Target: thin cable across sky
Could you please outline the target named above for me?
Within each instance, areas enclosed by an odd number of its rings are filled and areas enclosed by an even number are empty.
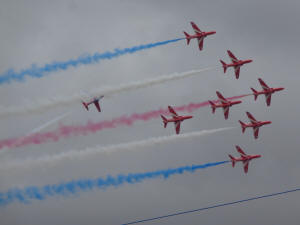
[[[236,201],[225,203],[221,203],[214,205],[206,207],[190,210],[186,211],[182,211],[171,214],[155,217],[141,220],[137,220],[132,222],[129,222],[121,225],[128,225],[133,224],[144,223],[150,221],[164,219],[170,217],[186,214],[203,211],[215,208],[231,205],[242,203],[259,199],[272,197],[280,195],[288,194],[288,193],[300,191],[300,188],[296,188],[296,189],[287,190],[282,192],[280,192],[264,195],[254,197]]]

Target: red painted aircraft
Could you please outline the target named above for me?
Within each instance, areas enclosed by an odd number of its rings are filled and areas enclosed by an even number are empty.
[[[242,103],[242,101],[230,101],[223,97],[221,93],[217,91],[216,92],[216,93],[219,99],[220,103],[221,104],[215,104],[214,102],[210,101],[209,102],[211,106],[212,110],[212,113],[215,113],[216,108],[222,107],[224,112],[224,116],[227,121],[229,114],[229,108],[234,105]]]
[[[255,139],[259,138],[258,137],[259,132],[259,128],[264,125],[270,124],[273,122],[269,121],[258,121],[248,112],[246,112],[247,115],[250,121],[250,123],[248,124],[246,124],[239,120],[240,123],[242,128],[242,133],[244,133],[246,128],[248,127],[252,127],[253,129]]]
[[[100,103],[99,105],[99,100],[103,98],[105,96],[101,96],[97,98],[95,98],[92,100],[88,102],[86,102],[82,101],[82,103],[87,110],[89,110],[88,106],[91,104],[94,104],[98,111],[99,112],[101,112]]]
[[[185,120],[188,119],[190,119],[194,117],[192,116],[179,116],[171,106],[168,106],[169,111],[172,116],[172,119],[169,119],[165,118],[162,114],[161,117],[162,119],[164,124],[164,128],[168,127],[167,126],[167,123],[170,122],[174,122],[175,126],[176,134],[179,134],[180,132],[180,123]]]
[[[212,35],[216,33],[216,31],[204,32],[199,29],[197,25],[193,22],[191,22],[191,24],[194,30],[195,34],[193,35],[189,35],[188,33],[184,32],[185,36],[186,36],[187,44],[188,46],[190,41],[190,40],[196,38],[197,38],[198,42],[199,49],[200,51],[204,48],[203,47],[204,38],[210,35]]]
[[[236,162],[240,161],[243,162],[244,166],[244,172],[247,173],[248,171],[249,162],[253,159],[262,157],[260,156],[262,155],[249,155],[245,154],[245,152],[238,146],[236,146],[237,151],[240,153],[241,157],[239,158],[235,158],[231,155],[229,153],[230,160],[231,158],[232,166],[233,167],[234,167]]]
[[[227,50],[227,52],[232,61],[232,63],[230,64],[226,64],[224,61],[220,60],[220,62],[221,62],[224,69],[224,73],[226,73],[227,68],[230,67],[234,67],[236,79],[240,78],[239,77],[240,71],[240,67],[245,64],[250,63],[254,60],[249,59],[245,60],[240,60],[235,57],[231,51]]]
[[[260,78],[258,79],[260,84],[261,84],[263,90],[261,91],[257,91],[253,88],[250,89],[253,91],[254,99],[255,101],[259,95],[264,94],[266,99],[267,106],[270,106],[271,102],[271,97],[273,93],[284,90],[284,88],[283,87],[275,88],[271,88]]]

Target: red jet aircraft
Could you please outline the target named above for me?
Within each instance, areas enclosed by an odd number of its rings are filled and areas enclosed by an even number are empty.
[[[236,79],[240,78],[239,77],[240,71],[240,67],[245,64],[250,63],[254,60],[249,59],[247,60],[239,60],[235,57],[231,51],[227,50],[227,52],[232,61],[232,63],[230,64],[226,64],[224,61],[220,60],[220,61],[222,64],[224,69],[224,73],[226,73],[227,68],[230,67],[234,67]]]
[[[245,152],[238,146],[236,146],[237,151],[240,153],[241,157],[239,158],[235,158],[231,155],[229,153],[230,160],[231,158],[232,166],[233,167],[234,167],[236,162],[240,161],[243,162],[244,166],[244,172],[247,173],[248,171],[249,162],[253,159],[262,157],[260,156],[262,155],[249,155],[245,154]]]
[[[221,93],[217,91],[216,90],[217,97],[218,95],[219,101],[222,103],[218,104],[213,103],[215,102],[209,101],[209,102],[211,106],[212,110],[212,113],[215,113],[216,108],[222,107],[224,112],[224,116],[227,121],[229,114],[229,108],[234,105],[242,103],[242,101],[230,101],[223,97]]]
[[[271,88],[260,78],[258,79],[260,84],[261,84],[263,90],[261,91],[257,91],[253,88],[250,89],[253,91],[254,99],[255,101],[259,95],[264,94],[266,99],[267,106],[270,106],[271,102],[271,98],[272,94],[279,91],[284,90],[284,88],[283,87],[275,88]]]
[[[188,33],[184,32],[185,36],[186,36],[187,44],[188,45],[191,39],[197,38],[198,42],[199,49],[200,51],[204,48],[203,47],[204,38],[210,35],[212,35],[216,33],[216,31],[204,32],[199,29],[197,25],[193,22],[191,22],[191,24],[194,30],[195,34],[193,35],[189,35]]]
[[[88,102],[86,102],[82,101],[82,103],[87,110],[89,110],[88,106],[91,104],[94,104],[98,111],[99,112],[101,112],[100,103],[99,105],[99,100],[103,98],[105,96],[101,96],[97,98],[95,98],[92,100]]]
[[[165,118],[162,114],[161,117],[162,119],[164,124],[164,128],[168,127],[167,126],[167,123],[170,122],[174,122],[175,126],[176,134],[179,134],[180,132],[180,123],[185,120],[188,119],[190,119],[194,117],[192,116],[179,116],[171,106],[168,106],[169,111],[172,116],[172,119],[169,119]]]
[[[253,129],[255,139],[259,138],[258,137],[259,132],[259,128],[264,125],[270,124],[273,122],[269,121],[258,121],[248,112],[246,112],[247,115],[250,121],[250,123],[248,124],[246,124],[239,120],[240,123],[242,128],[242,133],[244,133],[246,128],[248,127],[252,127]]]

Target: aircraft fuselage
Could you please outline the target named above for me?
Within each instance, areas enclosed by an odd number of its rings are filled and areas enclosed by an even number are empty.
[[[234,105],[242,103],[242,101],[231,101],[226,104],[225,103],[217,104],[214,106],[218,108],[220,107],[224,108],[222,107],[230,107]]]
[[[203,32],[200,34],[201,33],[198,34],[190,35],[190,39],[199,38],[206,37],[210,35],[212,35],[216,33],[216,31],[211,31],[209,32]]]
[[[253,60],[249,59],[247,60],[238,60],[238,62],[234,62],[234,63],[227,64],[227,67],[234,67],[241,66],[245,64],[251,63]]]
[[[273,123],[270,121],[258,121],[255,123],[249,123],[244,125],[247,127],[253,127],[254,128],[259,127],[269,124]]]
[[[180,121],[181,122],[187,119],[190,119],[194,117],[192,116],[177,116],[177,117],[169,119],[167,119],[167,122],[176,122]]]

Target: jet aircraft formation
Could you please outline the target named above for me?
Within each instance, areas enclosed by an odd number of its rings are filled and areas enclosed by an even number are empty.
[[[231,101],[227,99],[218,91],[216,92],[218,99],[217,101],[208,101],[212,109],[212,113],[216,113],[215,112],[217,108],[222,108],[224,113],[225,120],[229,119],[229,109],[234,105],[241,104],[243,101]],[[175,130],[176,134],[180,133],[181,126],[181,122],[188,119],[192,119],[194,117],[190,115],[181,116],[183,115],[178,115],[176,111],[170,106],[168,106],[168,110],[171,118],[167,119],[163,114],[161,116],[163,123],[164,128],[166,128],[168,123],[172,122],[175,126]],[[221,60],[220,60],[225,74],[229,67],[233,67],[236,79],[239,79],[240,73],[240,69],[243,65],[251,63],[253,60],[251,59],[241,60],[236,57],[230,50],[227,50],[227,53],[232,62],[228,64]],[[195,33],[194,35],[190,35],[184,31],[186,41],[188,46],[192,38],[193,39],[197,39],[198,43],[198,47],[201,52],[203,49],[204,38],[205,38],[216,33],[216,31],[208,31],[210,32],[201,31],[197,25],[193,22],[190,23]],[[262,91],[257,91],[253,88],[251,88],[254,96],[255,101],[259,95],[265,95],[267,107],[271,105],[271,97],[273,93],[284,90],[284,87],[273,88],[269,87],[261,78],[257,78],[259,82],[262,87]],[[250,112],[245,112],[250,121],[251,122],[247,124],[239,120],[242,130],[243,134],[248,127],[253,128],[254,139],[258,139],[259,135],[259,128],[262,126],[273,123],[270,121],[257,121],[254,117]],[[253,159],[262,157],[259,155],[248,155],[237,145],[236,148],[241,157],[239,158],[234,158],[233,156],[229,155],[233,168],[236,162],[241,161],[244,165],[244,172],[247,173],[248,171],[249,162]],[[99,101],[103,96],[93,98],[88,102],[81,101],[87,111],[90,104],[94,104],[99,112],[101,112]]]

